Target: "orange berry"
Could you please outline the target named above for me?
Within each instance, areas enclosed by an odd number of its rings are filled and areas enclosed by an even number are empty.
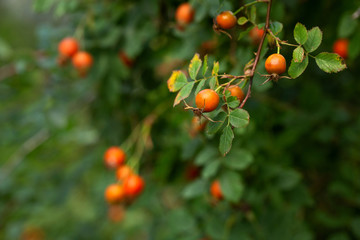
[[[134,174],[125,179],[124,184],[124,189],[125,195],[131,197],[135,197],[137,196],[143,191],[144,187],[145,184],[143,180],[140,176]]]
[[[69,37],[68,37],[66,38],[65,38],[60,42],[58,46],[58,50],[61,56],[67,57],[65,58],[71,57],[77,52],[79,48],[77,40],[73,38]]]
[[[348,47],[349,43],[348,39],[339,39],[334,43],[333,48],[333,52],[337,53],[339,55],[343,58],[346,59],[348,56]]]
[[[74,67],[80,70],[85,70],[89,69],[92,65],[93,63],[93,59],[91,55],[87,52],[83,51],[79,52],[78,52],[73,56],[72,60],[72,64],[73,62]]]
[[[124,166],[120,166],[116,171],[116,176],[117,180],[125,181],[125,179],[127,179],[130,175],[134,174],[132,169],[128,166],[126,165],[122,165]]]
[[[126,155],[124,151],[121,148],[114,146],[107,149],[104,155],[104,160],[107,167],[111,168],[115,168],[119,167],[124,163],[126,159]]]
[[[260,43],[261,40],[264,33],[264,29],[260,29],[256,26],[250,30],[249,35],[253,43],[254,44],[256,45]]]
[[[214,90],[210,89],[205,89],[201,91],[196,95],[195,101],[197,108],[202,109],[203,109],[204,112],[210,112],[216,109],[219,103],[219,96]]]
[[[192,22],[194,17],[195,12],[190,3],[186,2],[187,3],[181,3],[183,4],[179,5],[176,11],[175,17],[177,22],[182,25],[188,24]]]
[[[237,20],[236,16],[230,11],[225,11],[221,13],[216,17],[216,21],[217,25],[223,29],[229,29],[233,28],[236,24]]]
[[[228,87],[227,90],[229,90],[231,94],[231,96],[237,97],[240,102],[242,102],[244,99],[245,95],[243,91],[239,86],[236,85],[232,85]]]
[[[122,185],[116,184],[112,184],[108,186],[105,191],[105,198],[107,201],[107,202],[111,204],[120,202],[124,198],[125,194],[124,193],[124,189]]]
[[[273,73],[277,74],[281,74],[285,72],[286,70],[286,61],[284,57],[280,54],[272,54],[266,59],[265,66],[266,71],[270,74],[274,74]]]
[[[211,185],[210,191],[212,196],[216,199],[219,200],[221,200],[223,197],[221,189],[220,182],[217,180],[215,180]]]

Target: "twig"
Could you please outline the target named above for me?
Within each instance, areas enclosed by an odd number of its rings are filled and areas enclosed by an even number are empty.
[[[267,34],[267,30],[269,29],[270,18],[270,14],[271,10],[272,0],[269,0],[267,3],[267,13],[265,26],[265,30],[258,48],[254,62],[253,66],[249,75],[249,85],[247,93],[244,100],[243,101],[239,107],[239,108],[243,108],[243,107],[247,101],[251,94],[251,90],[253,82],[253,78],[260,58],[262,47],[265,40]]]

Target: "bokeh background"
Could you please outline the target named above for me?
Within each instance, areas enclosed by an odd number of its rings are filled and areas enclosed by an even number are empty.
[[[228,239],[301,240],[314,239],[343,240],[360,239],[360,69],[358,54],[360,50],[360,20],[349,17],[360,7],[360,1],[308,0],[274,0],[271,18],[284,24],[281,38],[294,42],[293,29],[297,21],[302,23],[309,29],[318,25],[323,31],[323,42],[319,51],[332,51],[332,45],[337,38],[349,38],[351,57],[345,60],[349,69],[337,74],[327,74],[319,70],[312,60],[303,76],[295,80],[285,80],[260,86],[261,78],[255,80],[254,92],[246,107],[251,117],[249,127],[236,133],[233,150],[245,151],[252,156],[254,162],[245,170],[237,173],[241,178],[243,190],[240,203],[236,205],[227,202],[213,203],[208,190],[210,183],[219,174],[227,175],[228,171],[224,166],[212,171],[206,164],[198,177],[194,169],[194,161],[217,149],[219,136],[208,137],[205,132],[190,136],[192,114],[172,105],[175,95],[168,92],[166,82],[173,69],[185,69],[194,53],[208,54],[210,63],[219,59],[222,72],[241,74],[244,64],[250,60],[256,48],[247,36],[238,41],[213,32],[211,19],[223,10],[237,10],[245,1],[191,0],[196,12],[194,22],[181,31],[175,26],[174,13],[181,1],[147,0],[128,1],[90,0],[67,1],[63,0],[0,0],[0,239],[24,239],[28,240],[53,239],[154,239],[158,240],[189,239]],[[104,199],[104,189],[115,180],[114,173],[104,166],[103,153],[110,146],[124,144],[129,143],[128,155],[141,161],[140,172],[146,182],[145,192],[131,205],[124,208],[108,206]],[[78,37],[82,47],[93,54],[95,64],[85,78],[80,78],[71,65],[60,67],[57,61],[57,44],[66,36]],[[266,6],[258,4],[257,22],[264,22]],[[119,57],[118,52],[125,52],[135,63],[128,67]],[[292,48],[284,48],[281,52],[291,60]],[[232,34],[236,36],[245,29],[238,27]],[[257,71],[264,73],[263,60]],[[276,50],[270,48],[268,54]]]

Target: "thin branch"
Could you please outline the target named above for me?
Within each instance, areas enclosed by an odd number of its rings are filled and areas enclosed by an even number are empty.
[[[269,0],[267,3],[267,13],[265,26],[265,30],[258,48],[254,62],[253,66],[249,75],[249,85],[247,93],[245,98],[239,107],[239,108],[243,108],[243,107],[247,101],[251,94],[251,90],[253,82],[253,79],[255,74],[256,68],[260,59],[260,57],[263,45],[269,28],[270,18],[270,14],[271,10],[272,0]]]

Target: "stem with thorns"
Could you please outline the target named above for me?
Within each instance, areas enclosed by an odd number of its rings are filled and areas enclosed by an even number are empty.
[[[253,81],[253,76],[254,78],[256,68],[260,59],[261,51],[262,51],[262,47],[264,43],[269,27],[270,19],[270,14],[271,10],[272,0],[268,0],[270,1],[267,1],[267,13],[265,26],[265,30],[258,48],[254,62],[253,66],[249,75],[249,84],[247,93],[244,100],[243,101],[239,107],[239,108],[243,108],[243,107],[247,101],[251,94],[251,90]]]

